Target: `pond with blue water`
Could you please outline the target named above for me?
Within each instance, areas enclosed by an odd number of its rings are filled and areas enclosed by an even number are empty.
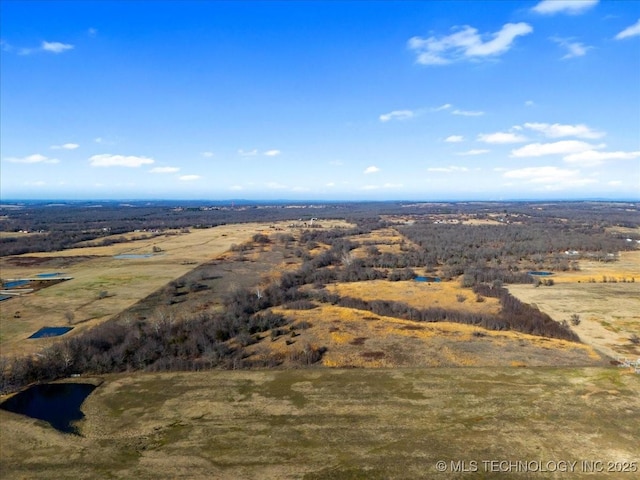
[[[152,254],[118,254],[120,255],[116,255],[112,258],[117,259],[140,259],[149,258],[155,256]]]
[[[2,403],[0,407],[5,410],[48,422],[55,429],[65,433],[79,434],[73,423],[85,417],[80,409],[81,405],[97,386],[86,383],[52,383],[35,385],[11,397]]]
[[[73,327],[44,327],[39,330],[28,337],[30,339],[43,338],[59,336],[63,335],[73,329]]]
[[[540,276],[549,276],[553,275],[553,272],[545,271],[529,271],[528,273],[529,275]]]
[[[416,276],[418,277],[414,277],[414,281],[421,282],[439,282],[441,281],[440,277],[434,277],[420,276]]]

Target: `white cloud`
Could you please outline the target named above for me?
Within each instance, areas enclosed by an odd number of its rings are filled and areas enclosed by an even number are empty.
[[[480,116],[484,115],[484,111],[466,111],[457,109],[451,112],[453,115],[468,116]]]
[[[71,143],[64,143],[66,144],[58,145],[52,145],[50,148],[54,150],[62,150],[60,149],[69,150],[73,150],[79,148],[79,144]]]
[[[359,188],[362,190],[375,190],[381,188],[377,185],[366,185]]]
[[[571,136],[579,138],[594,139],[600,138],[606,135],[602,132],[596,131],[583,124],[569,125],[571,124],[565,124],[531,123],[525,123],[524,127],[541,133],[550,138],[557,138]]]
[[[592,150],[588,150],[582,152],[571,154],[564,157],[564,162],[575,164],[579,164],[584,167],[589,167],[601,165],[608,160],[627,160],[640,157],[640,151],[626,152],[622,151],[608,152],[604,152]]]
[[[244,189],[242,186],[238,185],[234,185],[229,187],[229,190],[234,191],[240,191]]]
[[[92,37],[96,37],[98,32],[97,29],[93,28],[89,28],[87,31],[88,36],[94,38]]]
[[[391,120],[404,120],[409,119],[415,116],[414,112],[410,110],[396,110],[379,116],[379,120],[382,122],[387,122]]]
[[[200,175],[190,174],[188,175],[183,175],[178,177],[180,181],[193,181],[198,180],[202,178]]]
[[[343,162],[339,160],[333,160],[328,162],[330,163],[328,164],[335,166],[342,166],[343,164]]]
[[[37,181],[30,181],[24,182],[25,187],[26,186],[35,187],[41,187],[46,185],[46,182],[42,181],[43,180],[39,180]]]
[[[370,174],[379,172],[380,170],[378,167],[374,166],[370,166],[366,168],[363,173],[366,174]]]
[[[37,163],[41,163],[54,164],[59,163],[59,159],[52,159],[40,154],[34,154],[24,157],[9,157],[4,159],[7,161],[13,163],[33,164]]]
[[[242,150],[244,149],[239,149],[238,152],[239,155],[244,156],[254,156],[258,155],[258,151],[259,150],[255,149],[248,151]]]
[[[574,42],[569,39],[562,38],[556,37],[552,37],[551,40],[555,42],[567,50],[567,54],[562,57],[562,59],[568,59],[582,56],[586,55],[587,51],[592,48],[583,44],[579,42]]]
[[[636,23],[630,26],[618,33],[615,37],[616,40],[619,40],[636,36],[640,36],[640,18]]]
[[[527,141],[526,137],[514,133],[504,132],[494,132],[496,133],[484,134],[479,134],[477,140],[485,143],[494,144],[502,144],[517,143]]]
[[[161,174],[174,173],[178,172],[181,169],[177,167],[155,167],[150,170],[150,173],[157,173]]]
[[[45,51],[54,53],[58,54],[63,52],[74,48],[74,46],[70,44],[66,44],[58,42],[49,42],[43,41],[41,45],[41,49]]]
[[[553,166],[545,166],[543,167],[530,167],[508,171],[503,174],[504,178],[519,180],[531,184],[542,185],[543,189],[548,190],[558,190],[563,188],[578,187],[598,182],[594,179],[581,177],[579,170],[573,170],[563,169]]]
[[[535,105],[534,101],[530,100],[526,100],[524,104],[526,107],[530,107],[535,106]]]
[[[457,155],[462,156],[469,156],[480,155],[485,154],[490,152],[490,150],[484,149],[473,149],[466,151],[457,153]]]
[[[458,143],[464,141],[464,137],[460,135],[452,135],[448,137],[443,141],[450,143]]]
[[[450,167],[432,167],[427,169],[427,171],[431,172],[440,173],[455,173],[466,172],[470,170],[466,167],[452,166],[448,166]]]
[[[614,180],[607,182],[607,185],[612,186],[619,186],[623,184],[623,182],[618,180]]]
[[[447,103],[437,107],[435,107],[430,110],[434,111],[440,111],[449,109],[453,106],[452,105]]]
[[[281,184],[277,182],[268,182],[266,185],[267,188],[272,189],[280,190],[282,189],[286,189],[289,188],[285,185]]]
[[[455,32],[447,36],[423,38],[419,37],[412,37],[408,42],[408,48],[415,51],[417,55],[416,63],[427,65],[442,65],[466,59],[501,55],[508,51],[516,37],[529,34],[533,31],[532,26],[522,22],[517,24],[507,23],[497,32],[489,34],[480,35],[477,29],[469,26],[457,27]]]
[[[153,164],[154,160],[150,158],[142,156],[130,156],[106,154],[92,155],[89,159],[91,166],[96,167],[107,167],[118,166],[136,168],[146,164]]]
[[[330,183],[326,183],[325,186],[328,187],[333,187],[335,186],[335,182],[328,182]]]
[[[548,14],[565,13],[573,15],[580,14],[593,7],[597,4],[599,0],[543,0],[531,9],[535,12],[542,14]]]
[[[202,152],[201,155],[206,158],[212,158],[214,155],[214,153],[210,151],[204,151],[206,152]]]
[[[281,154],[281,151],[276,149],[272,149],[274,150],[269,150],[265,152],[264,153],[265,156],[269,156],[272,157],[277,156]]]
[[[573,140],[567,140],[550,143],[537,143],[529,144],[518,149],[513,149],[510,156],[519,158],[526,157],[537,157],[547,155],[568,155],[606,147],[604,144],[594,145],[585,142]]]

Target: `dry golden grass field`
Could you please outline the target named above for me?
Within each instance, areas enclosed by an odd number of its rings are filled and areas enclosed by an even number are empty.
[[[472,368],[444,369],[317,369],[278,371],[219,371],[155,374],[120,374],[85,380],[101,384],[81,406],[86,417],[78,423],[81,436],[58,433],[45,423],[1,410],[0,462],[3,478],[12,479],[278,479],[389,479],[526,479],[637,478],[640,444],[640,383],[638,377],[616,368]],[[520,462],[538,471],[523,473],[486,462]],[[597,474],[585,472],[589,465],[604,469]],[[636,473],[618,473],[616,469],[635,469]],[[438,461],[446,462],[444,472],[437,470]]]
[[[635,345],[629,340],[633,334],[640,336],[640,251],[621,252],[619,261],[606,263],[580,261],[580,272],[560,272],[553,276],[555,285],[550,287],[534,287],[530,285],[509,285],[509,291],[525,303],[534,303],[543,311],[557,321],[570,320],[571,314],[578,314],[581,320],[580,324],[572,327],[584,342],[593,346],[601,352],[612,357],[640,358],[640,345]],[[612,283],[609,279],[615,279],[617,283]],[[605,276],[609,281],[602,283]],[[594,279],[596,283],[590,283],[590,279]],[[635,282],[629,283],[633,277]],[[627,280],[624,284],[621,279]]]
[[[248,350],[256,355],[278,352],[285,358],[289,352],[297,351],[305,344],[328,349],[322,359],[322,365],[329,367],[387,368],[396,367],[514,366],[518,367],[560,365],[571,366],[604,365],[608,363],[590,346],[573,342],[546,338],[509,331],[492,331],[472,326],[447,322],[414,322],[331,305],[323,305],[315,309],[295,311],[278,308],[274,310],[292,319],[295,323],[308,322],[311,326],[306,329],[296,329],[296,337],[283,337],[251,346]]]

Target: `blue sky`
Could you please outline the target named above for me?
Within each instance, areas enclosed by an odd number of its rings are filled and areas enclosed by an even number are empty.
[[[640,198],[640,1],[555,0],[551,1],[308,2],[106,1],[1,1],[0,8],[1,55],[0,140],[1,193],[2,199],[179,199],[454,200]]]

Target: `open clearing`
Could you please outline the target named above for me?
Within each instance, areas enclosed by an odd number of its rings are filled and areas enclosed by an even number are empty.
[[[525,303],[535,304],[556,321],[569,320],[572,314],[578,314],[581,320],[580,324],[572,327],[584,342],[593,346],[602,353],[612,357],[640,358],[640,345],[634,345],[629,339],[634,334],[640,336],[640,251],[621,252],[619,262],[580,262],[580,271],[558,273],[553,276],[555,285],[551,287],[534,287],[530,285],[508,285],[509,291]],[[616,279],[616,283],[602,283],[603,277]],[[626,278],[627,282],[621,283],[621,278]],[[589,279],[595,279],[596,283],[590,283]],[[635,282],[630,283],[630,278],[635,278]]]
[[[82,406],[86,417],[78,424],[82,436],[63,435],[40,421],[0,410],[2,429],[0,459],[4,478],[92,479],[96,478],[149,479],[166,478],[213,479],[367,479],[468,478],[470,473],[451,473],[451,462],[478,462],[478,478],[637,478],[637,473],[584,473],[581,461],[624,462],[639,462],[640,382],[637,376],[616,368],[521,369],[517,368],[466,368],[454,369],[337,370],[327,369],[276,371],[217,371],[186,373],[109,375]],[[578,461],[573,473],[556,472],[516,474],[486,471],[483,460],[536,462]],[[445,460],[448,471],[439,474],[435,462]]]

